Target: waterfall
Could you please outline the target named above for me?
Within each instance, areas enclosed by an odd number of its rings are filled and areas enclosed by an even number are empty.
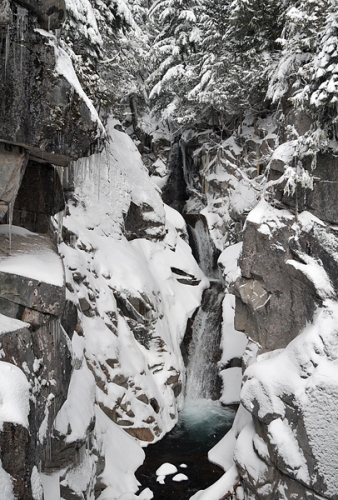
[[[188,229],[190,244],[194,256],[205,275],[209,278],[219,279],[219,270],[217,264],[217,260],[219,253],[212,242],[209,233],[206,218],[200,215],[201,214],[195,215],[190,214],[185,216],[186,221],[188,225]]]
[[[204,291],[201,306],[196,314],[192,328],[192,339],[189,348],[186,389],[186,400],[207,399],[218,399],[219,395],[220,387],[219,369],[216,363],[220,357],[221,324],[222,318],[222,303],[224,296],[221,283],[216,280],[210,282],[210,288]]]

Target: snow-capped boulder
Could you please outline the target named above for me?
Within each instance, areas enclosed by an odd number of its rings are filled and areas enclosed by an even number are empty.
[[[317,312],[312,325],[307,326],[302,333],[283,350],[275,355],[264,356],[246,370],[241,397],[242,403],[253,416],[254,427],[247,428],[239,439],[235,449],[235,459],[245,482],[251,490],[256,492],[256,499],[290,499],[291,493],[300,495],[304,498],[337,498],[336,484],[338,479],[336,470],[338,442],[336,438],[338,422],[336,412],[336,403],[338,395],[337,370],[337,304],[328,299]]]

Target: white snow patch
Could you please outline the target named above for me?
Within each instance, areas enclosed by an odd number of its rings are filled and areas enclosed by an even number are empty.
[[[239,477],[237,469],[234,464],[229,471],[224,474],[219,480],[206,489],[198,492],[192,496],[190,500],[213,500],[222,498],[231,493],[234,493],[234,486],[239,482]]]
[[[34,233],[12,226],[11,230],[12,234],[12,251],[11,255],[6,255],[2,254],[0,258],[0,271],[26,277],[57,286],[63,286],[63,282],[64,278],[62,262],[59,256],[51,247],[50,241],[47,237]],[[9,225],[4,225],[0,227],[0,236],[8,237],[9,231]]]
[[[15,500],[15,498],[13,488],[12,477],[3,469],[1,459],[0,462],[0,487],[1,495],[3,499],[10,500]]]
[[[156,475],[159,476],[165,476],[169,475],[174,474],[178,471],[176,466],[170,463],[167,462],[163,464],[156,470]]]
[[[73,370],[68,391],[67,399],[56,417],[54,426],[57,431],[66,436],[66,442],[72,442],[86,438],[86,431],[91,421],[95,416],[94,412],[95,392],[95,381],[93,376],[86,364],[85,360],[79,370]],[[72,431],[69,433],[69,426]]]
[[[188,477],[184,474],[182,473],[180,473],[176,475],[171,479],[176,482],[180,482],[183,481],[188,480]]]
[[[222,378],[223,384],[223,391],[220,400],[224,405],[228,405],[235,404],[239,403],[240,399],[240,394],[242,378],[242,369],[239,367],[231,367],[233,368],[228,368],[221,371],[220,374]]]
[[[0,389],[0,428],[2,429],[4,422],[11,422],[22,426],[28,429],[29,399],[29,392],[30,386],[23,372],[17,367],[12,364],[5,362],[0,362],[0,378],[1,382]]]
[[[13,332],[20,329],[25,328],[29,328],[30,324],[27,323],[16,319],[8,317],[2,314],[0,314],[0,335],[5,334],[3,333]]]

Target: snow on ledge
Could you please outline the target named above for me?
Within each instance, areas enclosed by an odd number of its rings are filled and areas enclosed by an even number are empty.
[[[57,286],[62,287],[64,283],[64,278],[63,265],[59,256],[52,248],[52,244],[48,237],[34,233],[19,227],[12,226],[11,230],[12,248],[11,254],[9,254],[9,233],[10,229],[8,225],[2,225],[0,228],[0,249],[2,250],[0,258],[0,272],[12,274],[21,276]]]
[[[0,364],[0,378],[1,382],[0,387],[0,427],[2,431],[4,422],[10,422],[21,425],[28,429],[29,399],[29,390],[30,386],[23,372],[13,364],[2,361]]]
[[[19,320],[18,319],[10,318],[2,314],[0,314],[0,335],[10,332],[16,331],[22,328],[29,328],[30,324],[27,323]]]

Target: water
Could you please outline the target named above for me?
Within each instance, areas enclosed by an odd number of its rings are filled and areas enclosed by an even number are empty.
[[[209,486],[219,479],[225,473],[222,469],[208,461],[207,453],[226,433],[231,427],[235,414],[233,409],[223,406],[217,401],[202,399],[194,401],[186,401],[184,408],[180,413],[178,422],[174,429],[158,443],[149,446],[146,451],[146,458],[144,464],[136,471],[136,476],[141,484],[140,491],[148,487],[154,494],[154,500],[187,500],[196,492]],[[185,481],[177,482],[172,480],[175,474],[166,476],[164,484],[160,484],[157,480],[156,471],[162,464],[168,462],[175,465],[179,473],[184,473],[189,479]],[[182,468],[182,464],[187,466]]]
[[[212,242],[209,233],[206,221],[204,217],[197,218],[197,216],[191,215],[185,215],[188,226],[188,230],[191,248],[194,256],[200,267],[206,276],[210,278],[219,278],[219,270],[217,264],[217,259],[219,254]]]
[[[201,306],[196,314],[192,328],[192,340],[189,346],[189,353],[187,371],[187,377],[185,394],[187,400],[194,400],[202,398],[211,399],[217,399],[220,395],[220,386],[219,369],[217,362],[220,357],[221,323],[222,319],[222,303],[224,295],[221,283],[217,281],[210,281],[210,288],[204,291]]]

